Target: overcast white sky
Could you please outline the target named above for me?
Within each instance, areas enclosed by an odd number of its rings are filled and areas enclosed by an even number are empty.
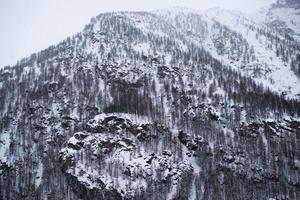
[[[61,41],[67,37],[82,30],[85,24],[87,24],[91,18],[102,12],[124,10],[151,10],[178,6],[192,8],[201,10],[217,6],[235,10],[239,10],[245,12],[252,12],[275,1],[276,0],[0,0],[0,67],[7,65],[14,65],[16,61],[33,53],[48,47]]]

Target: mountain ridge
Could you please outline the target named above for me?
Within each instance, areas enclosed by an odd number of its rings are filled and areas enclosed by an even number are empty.
[[[173,13],[174,17],[173,18],[183,14],[186,15],[195,14],[199,18],[206,23],[208,22],[212,24],[216,22],[220,23],[226,27],[229,31],[233,31],[241,35],[241,39],[246,39],[247,45],[250,47],[255,45],[254,51],[259,50],[258,55],[254,55],[257,57],[260,56],[262,60],[258,59],[257,61],[259,64],[272,65],[275,63],[280,66],[278,73],[271,68],[267,69],[269,71],[274,71],[274,78],[273,75],[261,78],[253,77],[259,84],[263,84],[267,87],[274,88],[274,90],[284,94],[289,93],[288,97],[297,98],[300,91],[296,90],[299,81],[289,69],[284,69],[286,65],[290,69],[292,64],[296,66],[294,71],[298,72],[297,66],[300,60],[295,57],[291,64],[290,60],[282,62],[275,57],[279,57],[269,50],[265,50],[267,48],[264,44],[260,44],[262,39],[269,43],[267,40],[273,40],[275,39],[263,38],[256,38],[258,33],[264,31],[265,33],[270,35],[273,30],[267,27],[269,25],[262,25],[258,22],[255,22],[254,19],[239,12],[235,12],[218,8],[217,11],[213,9],[202,12],[185,8],[172,8],[170,9],[165,9],[148,12],[166,19],[160,19],[165,21],[169,17],[162,13],[167,11],[167,15]],[[234,68],[242,72],[241,68],[243,68],[242,63],[236,63],[230,59],[226,58],[215,50],[210,51],[211,47],[215,44],[209,44],[212,41],[200,41],[198,45],[209,51],[217,59],[220,59],[228,65],[235,66]],[[286,38],[279,33],[271,35],[274,38],[279,37],[279,39],[285,42]],[[204,29],[199,32],[208,32],[211,27],[199,27]],[[270,54],[269,57],[273,59],[268,61],[269,58],[263,58],[261,54]],[[281,79],[279,73],[290,74],[286,77]],[[253,32],[254,36],[249,37],[249,31]],[[263,79],[270,78],[270,80],[267,84]],[[272,82],[281,82],[277,85],[273,85]],[[295,47],[289,47],[285,44],[286,48],[295,49]],[[293,80],[289,82],[284,80],[288,78]],[[176,24],[169,23],[176,29]],[[295,42],[297,49],[300,43]],[[297,55],[297,50],[291,54]],[[247,63],[253,65],[257,65],[257,63]],[[207,35],[202,37],[211,37],[213,36]],[[288,91],[290,87],[294,91]],[[257,48],[261,46],[261,51]],[[207,44],[202,44],[202,42],[207,43]],[[119,12],[112,12],[115,14]],[[257,30],[250,30],[255,28]],[[249,68],[252,70],[253,66]],[[124,13],[130,13],[129,11]]]
[[[288,64],[298,54],[297,43],[281,34],[270,33],[259,25],[250,23],[246,17],[233,15],[229,12],[205,16],[178,10],[167,18],[164,12],[117,12],[101,14],[91,20],[82,32],[20,62],[15,67],[7,67],[0,70],[0,120],[0,196],[4,199],[220,199],[296,199],[300,197],[299,187],[300,151],[298,147],[300,124],[300,102],[294,97],[300,88],[285,82],[279,84],[297,91],[290,94],[286,90],[268,89],[275,72],[285,69],[291,79],[298,76]],[[224,15],[234,18],[235,23],[229,24]],[[266,84],[259,83],[266,78]]]

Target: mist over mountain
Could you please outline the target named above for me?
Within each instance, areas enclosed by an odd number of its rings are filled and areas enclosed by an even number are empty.
[[[177,7],[146,12],[119,12],[103,13],[91,19],[82,31],[57,44],[21,60],[14,66],[8,66],[0,70],[0,199],[101,199],[105,200],[130,199],[217,199],[300,199],[300,42],[299,1],[279,1],[250,16],[240,12],[217,8],[201,11]]]

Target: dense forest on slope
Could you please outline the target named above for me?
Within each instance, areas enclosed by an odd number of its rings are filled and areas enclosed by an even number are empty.
[[[127,12],[105,13],[93,18],[83,31],[51,47],[22,60],[12,67],[6,67],[0,70],[0,195],[2,199],[266,199],[300,199],[300,151],[299,147],[300,133],[300,102],[295,95],[299,89],[287,96],[289,91],[278,93],[272,88],[272,76],[265,74],[268,70],[276,71],[265,59],[258,54],[259,50],[242,34],[222,23],[194,13],[175,13],[173,17],[165,18],[165,11],[153,12]],[[299,78],[299,42],[280,34],[276,35],[268,32],[266,27],[258,28],[247,23],[248,31],[252,31],[258,40],[262,40],[267,52],[292,74],[294,78]],[[267,84],[262,81],[268,79]]]

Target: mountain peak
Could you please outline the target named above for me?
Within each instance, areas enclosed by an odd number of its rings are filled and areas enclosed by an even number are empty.
[[[300,95],[300,50],[295,41],[249,19],[241,13],[216,7],[201,13],[190,8],[174,7],[152,12],[123,12],[103,13],[92,19],[83,31],[57,45],[36,54],[14,66],[0,69],[0,199],[153,199],[169,200],[174,199],[299,199],[300,173],[300,151],[297,145],[300,128],[300,102],[296,100]],[[279,10],[281,16],[292,9]]]
[[[162,15],[174,15],[181,14],[198,13],[198,15],[201,11],[191,8],[178,6],[174,6],[174,7],[165,8],[151,11],[154,13],[156,13]]]

